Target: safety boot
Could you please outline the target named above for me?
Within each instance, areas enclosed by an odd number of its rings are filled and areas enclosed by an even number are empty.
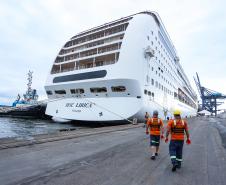
[[[175,164],[174,164],[172,168],[172,172],[175,172],[177,167]]]
[[[155,156],[151,156],[151,159],[154,160],[155,160]]]

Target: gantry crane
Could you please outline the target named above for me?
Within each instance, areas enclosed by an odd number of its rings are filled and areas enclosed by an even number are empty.
[[[197,72],[196,71],[197,80],[194,76],[194,80],[195,82],[200,95],[200,97],[202,101],[201,108],[202,110],[206,110],[210,112],[216,116],[217,115],[217,111],[220,111],[216,107],[224,103],[223,101],[218,102],[220,101],[217,100],[221,100],[226,99],[226,95],[223,94],[213,90],[207,88],[202,86],[200,82],[200,80]]]

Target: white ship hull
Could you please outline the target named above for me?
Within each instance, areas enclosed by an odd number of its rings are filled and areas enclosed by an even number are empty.
[[[62,118],[67,120],[88,121],[93,121],[97,122],[98,121],[102,122],[115,121],[131,121],[132,123],[134,117],[140,121],[144,121],[144,116],[145,112],[152,113],[154,109],[159,111],[159,116],[164,119],[168,117],[172,118],[173,114],[172,113],[174,109],[179,109],[183,112],[182,117],[186,117],[195,116],[197,112],[195,109],[190,109],[184,105],[179,102],[171,102],[171,106],[169,109],[165,108],[165,109],[159,104],[153,100],[147,100],[150,101],[146,106],[142,99],[132,98],[126,98],[120,97],[108,98],[102,97],[104,98],[68,98],[57,100],[50,102],[47,107],[46,114],[56,117]],[[165,114],[164,110],[168,110]]]

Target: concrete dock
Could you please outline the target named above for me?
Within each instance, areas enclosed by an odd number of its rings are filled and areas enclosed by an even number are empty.
[[[86,130],[78,132],[74,131],[51,135],[35,137],[32,141],[26,141],[4,140],[0,141],[0,185],[13,185],[18,184],[23,185],[27,184],[38,185],[44,184],[51,185],[149,185],[222,185],[226,185],[226,151],[224,147],[226,143],[226,118],[213,118],[197,117],[188,120],[190,129],[192,144],[188,146],[184,145],[184,154],[182,168],[174,173],[171,172],[171,167],[170,158],[168,152],[168,144],[162,142],[160,148],[160,156],[154,161],[150,160],[149,139],[141,125],[125,125],[110,127],[99,128],[91,130]]]

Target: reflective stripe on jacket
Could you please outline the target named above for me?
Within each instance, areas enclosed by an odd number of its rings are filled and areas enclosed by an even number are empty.
[[[163,126],[163,123],[161,119],[159,118],[149,118],[147,124],[149,125],[150,129],[150,134],[153,135],[160,135],[160,131],[162,126]]]
[[[181,120],[170,120],[168,124],[168,129],[170,130],[171,134],[171,140],[184,140],[185,129],[186,130],[188,130],[187,123],[183,120],[179,119]]]

